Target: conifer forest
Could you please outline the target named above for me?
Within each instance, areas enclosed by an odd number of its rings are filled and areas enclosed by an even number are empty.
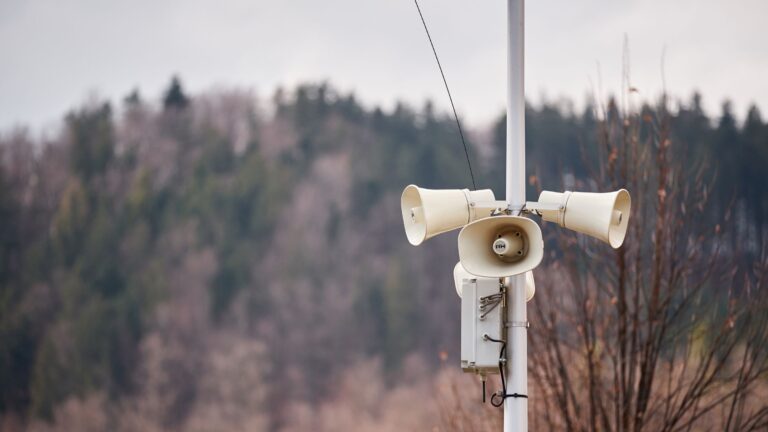
[[[21,127],[0,131],[0,431],[500,431],[501,410],[482,403],[480,380],[459,368],[459,301],[451,272],[457,261],[456,231],[433,239],[416,249],[406,242],[400,211],[400,193],[410,183],[429,188],[473,188],[452,113],[424,105],[370,106],[326,83],[310,83],[265,94],[237,88],[188,93],[181,78],[173,78],[160,95],[131,91],[121,100],[92,99],[72,106],[55,132],[45,134]],[[609,191],[624,187],[632,193],[632,217],[624,247],[615,250],[596,240],[543,222],[547,254],[535,272],[536,294],[529,304],[530,428],[536,431],[766,431],[768,426],[768,123],[756,106],[739,119],[726,101],[719,112],[704,112],[701,94],[630,103],[626,96],[593,101],[581,110],[562,102],[528,103],[526,116],[528,200],[535,200],[541,190]],[[502,112],[489,127],[469,127],[466,134],[477,185],[504,197],[505,117]],[[491,376],[489,392],[499,387],[498,377]]]

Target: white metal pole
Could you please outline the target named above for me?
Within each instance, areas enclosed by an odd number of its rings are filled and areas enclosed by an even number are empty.
[[[511,209],[519,209],[525,202],[525,109],[524,86],[524,0],[507,0],[508,40],[507,75],[508,81],[506,142],[507,146],[506,163],[506,200]],[[510,285],[507,291],[507,339],[506,366],[507,394],[528,395],[527,377],[527,320],[525,288],[525,273],[510,278]],[[504,404],[504,432],[528,432],[528,419],[527,415],[528,399],[524,397],[506,397]]]

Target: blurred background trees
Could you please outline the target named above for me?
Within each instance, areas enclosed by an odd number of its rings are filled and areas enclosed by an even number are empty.
[[[740,199],[720,200],[720,214],[710,214],[716,182],[707,154],[694,159],[673,135],[674,116],[669,113],[666,99],[637,111],[620,109],[613,101],[600,109],[609,114],[597,123],[599,157],[592,160],[591,177],[576,179],[576,190],[592,184],[605,185],[607,190],[625,187],[633,192],[633,219],[624,248],[612,251],[569,233],[550,234],[562,255],[543,278],[546,285],[561,284],[559,294],[534,304],[532,321],[541,324],[533,328],[532,350],[542,354],[531,367],[536,388],[551,405],[540,405],[534,420],[542,429],[563,430],[669,431],[708,428],[725,431],[760,430],[768,426],[768,410],[762,400],[768,368],[768,326],[765,297],[767,261],[764,246],[750,252],[744,238],[729,242],[724,240],[724,228],[732,225],[731,210]],[[565,253],[570,250],[586,253]]]
[[[159,103],[146,102],[135,89],[119,107],[105,102],[88,103],[67,115],[60,135],[36,140],[23,129],[0,135],[0,430],[363,430],[484,429],[498,423],[498,412],[480,404],[479,387],[472,377],[458,377],[459,305],[450,272],[457,259],[454,235],[439,236],[416,251],[404,241],[398,195],[409,182],[432,188],[469,188],[469,176],[452,117],[426,106],[368,107],[322,83],[278,91],[269,101],[238,89],[188,96],[175,76]],[[701,110],[701,95],[690,101],[620,108],[614,100],[578,111],[555,103],[527,107],[529,199],[542,188],[596,190],[598,186],[628,187],[633,193],[632,231],[626,247],[614,253],[606,246],[549,226],[548,256],[536,273],[538,292],[531,305],[532,406],[539,430],[653,430],[691,428],[716,416],[728,431],[764,427],[765,361],[765,298],[768,128],[755,107],[743,122],[735,120],[727,103],[716,119]],[[479,184],[503,196],[504,117],[490,130],[470,134],[471,154]],[[700,389],[699,405],[681,404],[690,388]],[[701,366],[708,353],[721,360],[717,369]],[[699,376],[707,386],[693,386]]]

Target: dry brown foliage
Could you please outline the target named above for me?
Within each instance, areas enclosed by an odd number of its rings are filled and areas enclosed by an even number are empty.
[[[563,254],[535,274],[540,290],[531,307],[530,369],[533,391],[546,402],[534,405],[531,414],[533,430],[604,431],[680,431],[703,430],[733,431],[764,430],[768,425],[768,409],[761,395],[766,392],[768,365],[766,299],[768,260],[766,254],[750,269],[739,269],[736,250],[723,250],[722,227],[702,223],[709,186],[699,170],[696,185],[678,182],[685,170],[698,170],[681,158],[684,153],[670,135],[664,99],[656,112],[623,110],[611,103],[601,113],[598,156],[592,184],[576,185],[582,189],[602,185],[606,191],[626,187],[633,196],[632,220],[624,247],[614,251],[585,238],[561,232],[555,238]],[[724,214],[722,226],[729,224]]]

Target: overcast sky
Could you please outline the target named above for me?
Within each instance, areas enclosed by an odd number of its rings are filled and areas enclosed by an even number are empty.
[[[261,96],[269,96],[277,85],[291,86],[302,81],[328,80],[343,91],[354,90],[365,104],[390,106],[398,98],[420,106],[427,97],[446,110],[447,98],[412,0],[129,0],[0,0],[0,131],[21,123],[37,130],[56,127],[65,112],[94,94],[116,101],[138,86],[143,96],[156,99],[173,74],[178,73],[190,92],[233,86],[255,89]],[[623,38],[629,39],[632,83],[646,100],[657,96],[662,88],[662,57],[667,87],[672,94],[687,100],[695,88],[701,91],[709,113],[718,114],[723,100],[729,97],[741,117],[749,104],[756,103],[764,112],[768,107],[768,0],[529,0],[526,5],[526,87],[529,100],[569,98],[581,106],[592,90],[602,90],[602,95],[619,91],[621,84]],[[505,0],[420,0],[460,114],[472,127],[484,126],[504,110],[505,78]]]

